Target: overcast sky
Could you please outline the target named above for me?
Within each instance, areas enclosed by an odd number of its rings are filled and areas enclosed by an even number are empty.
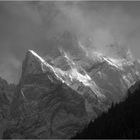
[[[44,55],[50,54],[54,55],[58,54],[57,49],[59,46],[56,41],[64,31],[69,31],[81,41],[90,36],[93,40],[93,46],[104,50],[104,46],[110,44],[115,40],[117,42],[123,47],[130,48],[133,54],[136,58],[140,58],[140,2],[112,2],[0,2],[0,76],[4,78],[10,82],[18,82],[21,70],[21,64],[25,56],[25,54],[28,49],[32,49],[38,52],[39,54]],[[71,46],[66,43],[63,47],[71,51],[75,51],[77,50],[76,46]]]

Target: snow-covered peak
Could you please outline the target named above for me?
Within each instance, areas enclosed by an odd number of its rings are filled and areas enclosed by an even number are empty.
[[[63,50],[62,53],[58,60],[51,60],[51,64],[47,59],[44,59],[35,52],[33,50],[29,50],[27,53],[24,63],[23,62],[22,76],[17,94],[19,93],[21,96],[17,95],[13,103],[20,99],[25,102],[30,106],[32,111],[32,107],[36,108],[40,108],[43,113],[42,117],[47,116],[48,122],[51,122],[48,116],[57,116],[56,123],[51,123],[56,127],[54,128],[59,128],[57,124],[62,125],[66,125],[67,123],[64,124],[64,118],[65,118],[73,122],[82,122],[78,118],[82,115],[80,113],[75,120],[68,110],[73,110],[75,115],[81,111],[88,121],[92,119],[93,120],[97,117],[100,112],[106,111],[112,103],[120,102],[125,96],[127,91],[130,86],[136,82],[138,77],[140,77],[139,71],[140,67],[140,63],[134,63],[130,64],[131,61],[114,59],[97,53],[97,54],[94,60],[94,56],[90,59],[86,57],[84,58],[75,58]],[[23,109],[18,109],[24,112],[24,108],[28,110],[28,115],[34,116],[30,110],[31,109],[23,105]],[[58,114],[57,113],[59,109],[66,110],[67,116]],[[70,66],[65,69],[62,69],[65,64],[66,65]],[[51,126],[47,123],[49,130]],[[19,106],[20,103],[18,103],[14,106]],[[42,107],[44,110],[46,111],[42,111]],[[62,122],[58,121],[62,119]],[[54,115],[49,115],[52,113]],[[51,129],[55,131],[56,129]],[[82,121],[85,119],[82,118]]]
[[[37,73],[41,73],[42,72],[41,63],[42,62],[39,56],[38,58],[36,54],[34,51],[30,50],[28,52],[27,50],[26,56],[23,62],[22,69],[22,76],[23,78],[26,74],[27,75],[31,73],[33,74]]]
[[[28,52],[25,60],[23,66],[24,69],[23,70],[24,75],[29,74],[41,73],[45,73],[49,71],[51,73],[58,79],[63,83],[64,83],[73,89],[77,91],[80,85],[84,86],[90,89],[93,93],[94,95],[95,93],[97,97],[104,97],[104,95],[102,95],[100,89],[83,68],[79,66],[70,58],[66,52],[64,52],[64,56],[66,60],[70,67],[71,68],[66,71],[62,70],[62,69],[57,67],[53,65],[53,66],[46,61],[40,56],[35,52],[33,50],[29,50]],[[81,95],[85,93],[82,92],[79,92]]]
[[[97,52],[93,52],[91,57],[93,60],[98,58],[98,61],[103,62],[104,61],[108,63],[110,65],[118,69],[123,70],[123,66],[128,65],[133,65],[133,61],[135,60],[131,59],[129,60],[124,58],[116,57],[113,58],[113,57],[106,56],[101,53],[96,51]]]
[[[127,89],[136,81],[136,77],[140,75],[138,71],[134,68],[134,66],[133,62],[125,60],[126,59],[117,59],[105,56],[104,57],[101,53],[95,52],[90,61],[92,61],[92,64],[89,64],[88,68],[83,67],[81,64],[85,62],[82,59],[78,60],[74,60],[72,56],[64,51],[62,49],[61,51],[61,55],[63,56],[59,56],[63,59],[58,59],[56,62],[54,59],[54,64],[52,61],[52,64],[49,63],[35,52],[33,50],[29,50],[26,57],[24,64],[23,63],[24,70],[23,70],[25,74],[29,74],[29,73],[33,74],[38,73],[47,73],[48,71],[58,80],[70,87],[78,93],[83,96],[87,91],[83,89],[88,89],[92,92],[90,92],[91,96],[95,96],[99,99],[106,98],[104,86],[102,88],[101,84],[103,80],[104,81],[103,85],[105,85],[106,81],[109,85],[111,85],[113,89],[117,84],[122,91],[123,95]],[[63,70],[61,67],[66,64],[60,62],[60,61],[65,60],[65,62],[69,67],[70,68]],[[94,62],[94,58],[99,61]],[[84,63],[88,64],[88,60]],[[86,69],[90,69],[90,72],[86,70]],[[82,88],[82,90],[78,90]],[[107,92],[109,92],[108,89]],[[78,62],[81,61],[80,63]],[[118,92],[120,91],[115,91]]]
[[[43,63],[45,63],[45,60],[36,53],[36,52],[32,50],[27,50],[36,57]]]

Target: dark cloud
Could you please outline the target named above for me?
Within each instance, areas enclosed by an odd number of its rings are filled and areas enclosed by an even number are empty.
[[[20,76],[21,62],[23,61],[25,54],[28,49],[33,49],[43,56],[48,54],[54,56],[59,53],[57,49],[59,47],[63,47],[68,50],[74,53],[80,49],[77,46],[75,39],[77,39],[84,44],[86,39],[89,38],[91,39],[91,51],[92,47],[96,47],[101,51],[106,49],[106,54],[110,55],[110,49],[105,47],[108,46],[116,42],[122,47],[130,48],[134,55],[139,58],[140,50],[139,43],[140,45],[140,2],[101,2],[94,1],[96,2],[78,2],[80,1],[72,2],[56,2],[35,1],[31,2],[0,2],[0,68],[0,75],[4,78],[11,82],[17,82]],[[112,50],[111,52],[113,56],[114,55]],[[73,44],[70,42],[74,42]]]

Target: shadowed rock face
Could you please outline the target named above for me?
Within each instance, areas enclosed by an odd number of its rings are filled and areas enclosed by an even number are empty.
[[[140,115],[139,111],[140,105],[140,81],[137,81],[134,85],[130,87],[127,93],[127,97],[126,100],[118,104],[111,106],[107,113],[104,113],[92,122],[90,122],[88,126],[82,131],[78,133],[72,138],[75,139],[112,139],[110,138],[117,139],[139,139],[140,137]]]
[[[9,122],[10,113],[10,109],[9,107],[13,98],[15,90],[15,86],[11,84],[8,84],[7,81],[6,81],[1,78],[0,79],[0,138],[2,138],[3,133],[7,127]]]
[[[14,99],[13,100],[11,108],[11,116],[17,120],[17,124],[10,129],[11,130],[7,130],[7,137],[30,138],[65,138],[73,136],[74,134],[86,124],[88,120],[83,97],[79,95],[73,90],[65,84],[64,84],[58,79],[53,72],[48,69],[48,71],[44,73],[42,70],[40,60],[38,59],[32,54],[29,51],[23,65],[23,70],[21,79],[19,84],[17,87]],[[6,136],[6,131],[5,134]]]
[[[78,60],[71,59],[67,57],[63,57],[51,62],[52,65],[39,56],[33,51],[28,51],[22,67],[22,73],[21,78],[19,83],[14,90],[14,96],[10,101],[10,97],[7,98],[7,94],[1,92],[0,97],[1,101],[0,107],[5,109],[6,114],[0,123],[0,127],[2,128],[0,134],[1,138],[69,138],[73,136],[87,124],[91,120],[93,120],[104,111],[106,111],[110,107],[111,103],[119,101],[125,96],[125,91],[130,87],[125,80],[127,80],[132,84],[137,80],[135,72],[137,71],[134,64],[132,66],[128,66],[128,68],[123,67],[123,70],[119,69],[112,65],[106,60],[96,63],[90,63],[91,60],[84,60],[82,59]],[[64,65],[59,61],[63,61],[66,63]],[[96,92],[103,96],[98,96]],[[61,71],[61,65],[64,68]],[[126,79],[122,78],[126,75]],[[80,81],[82,77],[84,81]],[[55,67],[59,65],[59,68]],[[139,66],[139,63],[136,65]]]
[[[77,94],[77,93],[66,86],[60,83],[57,85],[51,85],[50,81],[46,78],[46,75],[37,74],[35,75],[31,75],[25,79],[24,84],[20,86],[19,90],[22,90],[24,93],[24,97],[23,95],[19,96],[21,101],[19,103],[15,102],[15,104],[13,101],[14,106],[17,106],[17,110],[14,114],[14,108],[12,112],[14,118],[20,119],[20,124],[18,124],[18,129],[21,129],[21,133],[23,133],[25,137],[29,138],[31,137],[27,135],[29,134],[33,134],[32,135],[37,137],[38,138],[64,138],[68,136],[70,137],[72,133],[73,130],[77,130],[81,128],[84,124],[86,121],[86,113],[83,98],[78,95]],[[46,88],[46,85],[50,85],[51,89]],[[33,81],[25,81],[29,79],[27,78],[33,79]],[[43,85],[42,81],[47,82],[47,84]]]

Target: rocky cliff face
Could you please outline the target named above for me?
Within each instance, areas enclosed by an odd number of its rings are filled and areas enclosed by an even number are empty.
[[[136,82],[139,78],[139,71],[140,65],[138,61],[117,60],[113,60],[109,58],[100,56],[96,56],[98,61],[95,62],[94,59],[83,58],[77,59],[70,56],[64,52],[62,52],[62,56],[50,61],[49,62],[41,57],[36,53],[31,50],[27,52],[26,57],[23,63],[21,79],[15,90],[15,93],[11,103],[7,101],[6,102],[10,103],[8,105],[9,113],[6,118],[6,123],[2,126],[1,137],[6,138],[68,138],[72,137],[75,133],[81,129],[91,120],[93,120],[100,114],[104,111],[107,111],[111,104],[121,101],[125,96],[127,89]],[[0,96],[0,99],[6,98]],[[3,101],[2,104],[6,104]]]
[[[10,113],[10,105],[12,101],[14,95],[15,89],[16,88],[15,85],[11,84],[8,84],[7,81],[3,80],[5,79],[0,78],[0,137],[2,138],[3,133],[7,127],[8,123],[9,123]]]

